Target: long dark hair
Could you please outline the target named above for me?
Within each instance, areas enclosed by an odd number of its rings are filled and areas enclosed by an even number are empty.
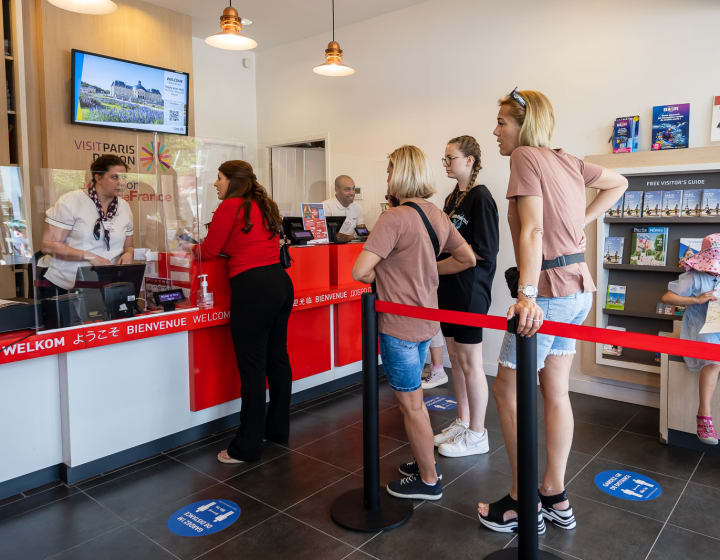
[[[218,167],[219,171],[229,179],[229,186],[225,198],[243,198],[242,206],[244,223],[243,232],[248,233],[254,225],[250,219],[250,210],[252,201],[256,202],[261,212],[265,226],[271,233],[271,238],[281,233],[282,220],[277,204],[269,197],[264,187],[259,184],[250,164],[241,160],[231,160],[223,163]]]

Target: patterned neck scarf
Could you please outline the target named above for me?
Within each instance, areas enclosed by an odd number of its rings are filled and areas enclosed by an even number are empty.
[[[110,233],[102,224],[102,222],[109,221],[117,214],[118,208],[118,198],[114,197],[110,203],[106,212],[103,211],[97,192],[96,186],[92,183],[88,190],[88,194],[95,204],[98,214],[98,218],[93,229],[93,234],[96,240],[100,240],[101,229],[104,236],[105,245],[107,250],[110,251]]]

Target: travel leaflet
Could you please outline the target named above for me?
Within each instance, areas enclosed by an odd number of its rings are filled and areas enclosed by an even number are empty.
[[[687,189],[683,191],[682,202],[682,208],[681,217],[697,217],[701,215],[703,190],[701,189]]]
[[[702,242],[702,238],[681,238],[679,242],[678,260],[679,264],[683,259],[691,257],[695,255],[700,251]]]
[[[613,206],[606,211],[605,216],[608,217],[622,217],[623,211],[623,204],[624,198],[622,195]]]
[[[605,237],[605,243],[603,261],[604,263],[613,264],[621,264],[623,255],[624,241],[624,237]]]
[[[720,216],[720,189],[706,189],[703,191],[702,206],[702,216],[707,217],[716,216]]]
[[[643,199],[643,207],[642,216],[647,217],[659,217],[661,214],[663,195],[663,191],[645,191]]]
[[[642,211],[643,191],[626,191],[624,196],[623,213],[623,218],[636,218],[641,216]]]
[[[630,116],[628,117],[621,117],[616,119],[614,125],[612,142],[613,146],[613,153],[619,153],[636,152],[638,149],[639,116]]]
[[[669,191],[663,191],[662,196],[662,217],[679,217],[681,214],[683,190],[671,190]]]
[[[689,121],[690,103],[685,104],[665,105],[653,107],[653,115],[651,144],[652,150],[661,150],[670,149],[687,148],[689,144],[688,140],[689,136]]]
[[[632,241],[630,257],[630,264],[642,266],[666,266],[667,241],[668,227],[650,227],[639,227],[633,228]]]
[[[624,310],[626,293],[626,286],[610,285],[608,287],[606,303],[606,308],[611,309]]]

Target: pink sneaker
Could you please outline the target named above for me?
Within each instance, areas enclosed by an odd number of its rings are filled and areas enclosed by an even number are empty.
[[[710,445],[718,445],[718,435],[713,424],[712,417],[698,416],[697,417],[697,435],[701,442]]]

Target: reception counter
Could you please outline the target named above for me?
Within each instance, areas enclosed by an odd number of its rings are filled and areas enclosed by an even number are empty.
[[[148,313],[131,318],[35,333],[31,331],[0,335],[0,420],[7,428],[0,437],[3,460],[0,464],[0,498],[59,479],[72,483],[153,455],[238,423],[241,391],[229,329],[229,286],[226,260],[183,262],[162,254],[160,270],[169,271],[175,285],[184,285],[190,292],[190,302],[194,302],[198,286],[197,274],[206,274],[214,299],[213,309],[186,308],[167,313]],[[351,280],[351,267],[363,244],[291,247],[292,266],[288,271],[294,283],[295,301],[288,328],[288,347],[293,373],[293,393],[315,396],[355,381],[361,368],[360,296],[371,288]]]

